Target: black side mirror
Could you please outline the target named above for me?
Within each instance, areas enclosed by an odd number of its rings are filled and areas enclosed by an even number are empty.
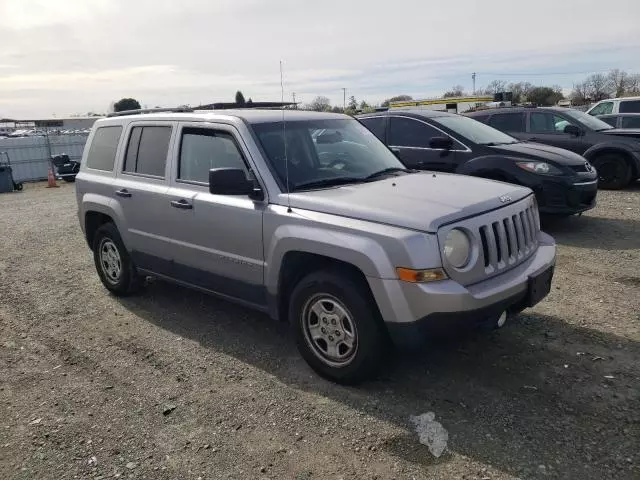
[[[451,137],[434,137],[430,139],[429,144],[431,148],[437,149],[450,150],[453,144]]]
[[[582,130],[578,127],[574,125],[566,125],[564,129],[564,133],[570,134],[570,135],[578,137],[578,136],[582,135]]]
[[[245,172],[241,169],[231,168],[219,168],[209,170],[209,189],[210,193],[220,195],[246,195],[253,196],[255,188],[253,182],[247,179]]]

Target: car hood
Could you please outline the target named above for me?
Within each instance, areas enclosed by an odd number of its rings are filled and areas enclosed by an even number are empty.
[[[633,129],[613,129],[605,130],[598,132],[603,134],[610,135],[618,136],[636,139],[640,139],[640,129]]]
[[[291,193],[289,200],[291,207],[385,224],[421,231],[435,233],[440,226],[464,218],[480,214],[519,200],[531,194],[531,190],[516,185],[468,176],[428,172],[419,172],[366,183],[348,185],[319,190]],[[287,195],[281,195],[281,203],[285,204]]]
[[[551,146],[536,143],[522,142],[517,143],[500,145],[488,147],[504,155],[522,157],[530,159],[539,160],[567,166],[578,165],[583,165],[585,161],[584,157],[567,150]]]

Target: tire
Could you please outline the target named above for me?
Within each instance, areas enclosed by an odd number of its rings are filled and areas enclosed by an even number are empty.
[[[615,190],[623,188],[630,183],[632,176],[632,172],[631,167],[622,155],[614,153],[606,153],[595,158],[592,162],[598,173],[598,182],[599,188]]]
[[[381,366],[387,350],[388,342],[381,318],[368,287],[361,279],[347,271],[339,270],[324,270],[311,273],[302,279],[296,286],[291,295],[289,305],[289,316],[299,352],[306,361],[319,375],[341,384],[355,384],[375,377]]]
[[[138,274],[129,254],[124,245],[117,229],[113,223],[106,223],[98,228],[94,236],[93,243],[94,261],[97,272],[104,286],[116,296],[126,296],[131,294],[138,290],[142,283],[142,279]]]
[[[76,181],[75,177],[63,177],[62,180],[68,183],[72,183]]]

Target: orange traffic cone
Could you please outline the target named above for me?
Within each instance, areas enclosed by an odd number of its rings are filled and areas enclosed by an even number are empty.
[[[48,171],[48,183],[47,188],[58,187],[57,183],[56,185],[56,179],[53,171],[53,167],[52,169],[51,165]]]

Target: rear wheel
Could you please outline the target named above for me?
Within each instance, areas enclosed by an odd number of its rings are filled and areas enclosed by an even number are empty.
[[[117,229],[113,223],[107,223],[98,228],[94,236],[93,244],[94,262],[101,281],[106,288],[117,296],[123,296],[131,294],[138,290],[142,282],[142,278],[138,274],[129,254],[124,245]]]
[[[294,289],[291,295],[289,310],[289,316],[300,353],[310,366],[323,377],[344,384],[354,384],[374,377],[382,364],[387,345],[387,340],[382,322],[374,300],[365,283],[356,276],[347,271],[326,270],[314,272],[304,277]]]
[[[597,171],[599,187],[605,189],[610,189],[614,190],[623,188],[631,182],[632,174],[631,167],[622,155],[614,153],[608,153],[599,156],[592,162]]]

